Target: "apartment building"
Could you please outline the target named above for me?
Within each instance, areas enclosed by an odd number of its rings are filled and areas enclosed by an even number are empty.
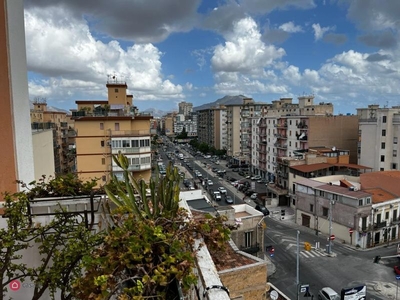
[[[0,157],[0,164],[2,171],[0,174],[0,193],[7,192],[13,193],[19,190],[19,186],[16,182],[17,179],[27,182],[34,180],[34,170],[32,136],[29,115],[29,101],[27,73],[24,21],[23,0],[0,0],[0,89],[2,92],[2,99],[0,102],[0,136],[2,143],[2,154]]]
[[[244,98],[242,104],[234,104],[226,105],[227,115],[227,155],[236,163],[243,163],[248,164],[251,160],[249,146],[251,142],[251,122],[254,117],[261,117],[261,113],[264,103],[257,103],[251,98]]]
[[[400,150],[399,146],[400,132],[400,106],[394,106],[390,108],[386,107],[380,108],[379,105],[368,105],[368,108],[357,108],[357,115],[359,118],[359,130],[358,153],[358,164],[369,164],[375,171],[399,170],[400,160]]]
[[[400,191],[398,183],[400,176],[400,171],[365,172],[358,177],[354,176],[334,175],[311,179],[302,179],[296,182],[296,196],[297,200],[296,223],[309,227],[326,234],[331,233],[338,239],[361,248],[368,248],[388,243],[399,239],[400,209]],[[332,217],[332,227],[330,231],[328,219]]]
[[[179,109],[178,114],[181,114],[185,116],[186,117],[190,116],[193,110],[193,104],[188,102],[183,101],[179,103],[178,106]]]
[[[43,130],[53,130],[53,139],[54,159],[55,173],[58,174],[70,173],[75,171],[75,130],[67,123],[70,118],[65,112],[55,111],[48,111],[46,100],[35,99],[33,103],[33,108],[30,113],[32,130],[38,131]]]
[[[209,109],[199,110],[198,113],[198,141],[201,143],[205,143],[212,146],[216,149],[227,149],[227,142],[226,137],[227,129],[226,106],[219,106],[217,107],[213,107]]]
[[[111,173],[118,177],[122,176],[122,170],[112,161],[112,156],[121,152],[128,158],[130,164],[129,169],[135,178],[147,181],[150,179],[151,171],[151,146],[150,123],[152,116],[147,114],[143,115],[139,114],[133,105],[133,96],[127,94],[127,86],[125,82],[118,81],[114,78],[107,80],[108,100],[102,101],[103,100],[76,101],[77,109],[72,112],[73,119],[75,120],[75,129],[77,133],[76,144],[77,172],[82,179],[99,178],[99,185],[106,183],[109,179]]]
[[[174,111],[173,113],[169,113],[165,116],[162,119],[162,132],[163,132],[168,136],[173,136],[174,134],[174,126],[176,113]]]
[[[345,149],[349,151],[349,163],[356,163],[356,146],[358,137],[358,120],[357,116],[340,115],[335,117],[333,114],[333,105],[330,103],[324,103],[314,104],[314,97],[312,95],[299,97],[299,104],[293,104],[291,98],[281,98],[265,108],[267,110],[263,117],[251,123],[257,127],[251,129],[253,134],[251,136],[258,135],[257,139],[252,137],[252,166],[253,173],[260,175],[268,182],[273,183],[275,188],[274,193],[280,196],[286,195],[289,186],[288,181],[287,172],[283,172],[282,158],[300,156],[311,148],[318,147],[336,149]],[[256,145],[256,151],[253,150]]]

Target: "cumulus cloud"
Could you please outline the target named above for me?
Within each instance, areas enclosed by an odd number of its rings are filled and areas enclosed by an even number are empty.
[[[295,25],[294,22],[290,21],[290,22],[285,23],[279,26],[279,30],[280,29],[286,32],[291,33],[303,32],[303,30],[301,26],[299,25]]]
[[[35,14],[36,10],[25,12],[26,41],[28,69],[49,79],[45,80],[32,79],[30,83],[30,97],[48,95],[59,100],[66,99],[72,89],[75,93],[84,92],[87,97],[93,95],[104,95],[107,75],[115,73],[119,79],[127,82],[129,88],[133,90],[136,100],[147,99],[159,99],[182,98],[182,86],[173,84],[170,80],[163,79],[161,59],[162,54],[153,44],[135,44],[124,49],[115,39],[105,43],[95,39],[90,33],[87,23],[83,20],[73,22],[69,22],[69,15],[64,15],[65,11],[55,8],[46,11],[54,18],[45,18],[43,13]]]
[[[317,23],[315,24],[316,23],[312,24],[312,27],[314,31],[314,35],[315,41],[322,39],[325,33],[331,30],[333,30],[335,29],[334,25],[333,27],[321,27],[320,24]]]
[[[398,36],[395,36],[393,32],[391,31],[385,30],[385,31],[377,33],[369,33],[358,37],[358,40],[365,44],[365,45],[373,47],[381,48],[385,49],[386,48],[392,48],[398,45]]]
[[[214,55],[211,60],[213,69],[216,71],[237,72],[253,73],[262,70],[265,66],[269,65],[275,60],[280,58],[285,55],[285,51],[281,48],[277,48],[272,45],[266,45],[261,40],[261,35],[254,20],[250,18],[245,18],[236,23],[232,32],[227,33],[225,36],[226,41],[224,45],[217,45],[214,51]]]

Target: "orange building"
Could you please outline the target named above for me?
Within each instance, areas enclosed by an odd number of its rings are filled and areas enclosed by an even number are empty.
[[[100,186],[109,180],[111,172],[118,177],[122,176],[122,171],[112,160],[112,156],[120,152],[126,155],[130,164],[129,169],[133,174],[135,178],[141,178],[148,182],[151,175],[151,146],[150,123],[152,116],[139,114],[133,104],[133,95],[127,95],[127,86],[125,82],[120,82],[113,78],[113,80],[107,82],[108,96],[108,100],[102,100],[76,101],[77,106],[77,110],[72,111],[72,117],[75,121],[76,141],[77,172],[82,179],[97,178]]]

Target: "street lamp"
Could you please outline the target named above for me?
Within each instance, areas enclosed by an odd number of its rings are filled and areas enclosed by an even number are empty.
[[[329,200],[329,234],[328,241],[329,239],[328,250],[328,254],[330,254],[332,253],[331,249],[332,245],[332,212],[332,205],[336,204],[335,203],[335,200]]]

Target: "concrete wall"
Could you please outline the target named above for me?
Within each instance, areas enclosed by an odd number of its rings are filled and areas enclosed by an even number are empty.
[[[46,179],[50,176],[54,176],[55,174],[54,152],[53,143],[53,130],[48,130],[44,131],[37,131],[32,133],[33,149],[33,153],[35,172],[35,181],[42,177],[42,175],[46,175]]]

